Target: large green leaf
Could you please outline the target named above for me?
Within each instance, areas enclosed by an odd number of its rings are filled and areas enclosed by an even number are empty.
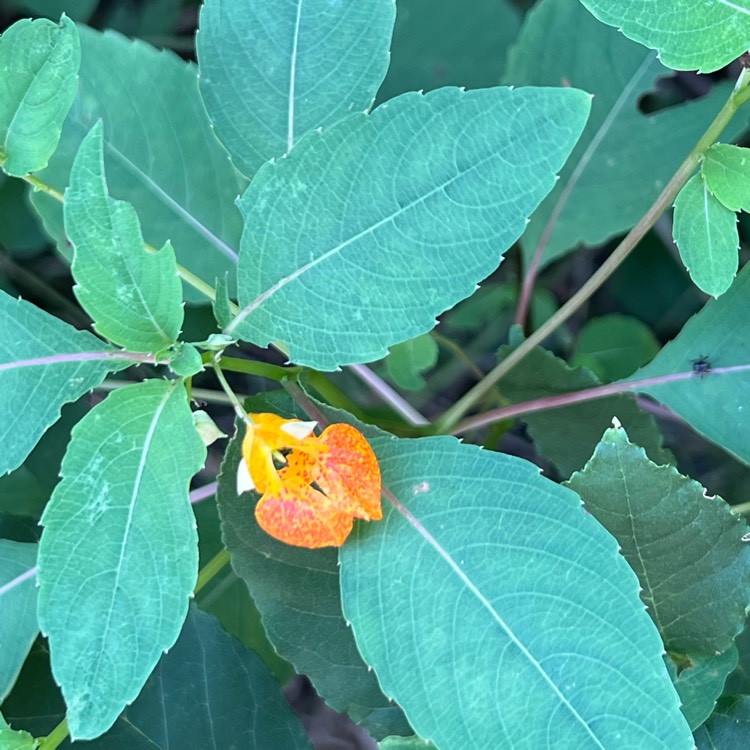
[[[734,211],[750,211],[750,149],[735,146],[723,143],[711,145],[707,152],[701,166],[701,173],[710,191],[728,208]]]
[[[177,643],[159,661],[136,700],[125,708],[110,731],[85,745],[67,740],[59,746],[64,750],[81,746],[89,750],[186,750],[210,748],[253,750],[309,750],[310,746],[298,721],[291,711],[277,683],[265,668],[258,657],[224,632],[214,618],[192,606]],[[48,733],[63,717],[64,705],[50,676],[46,655],[35,648],[19,680],[19,687],[4,706],[13,725],[39,735]]]
[[[223,0],[206,0],[201,11],[197,47],[200,70],[200,90],[217,133],[240,170],[251,177],[266,160],[286,153],[304,133],[339,120],[351,112],[364,110],[370,106],[388,68],[389,50],[396,6],[392,0],[350,0],[335,2],[328,0],[248,0],[230,3]]]
[[[738,262],[739,239],[735,212],[723,205],[710,191],[700,174],[695,174],[681,189],[675,201],[673,230],[675,242],[679,249],[681,258],[693,281],[702,291],[717,298],[729,288],[737,272]]]
[[[663,447],[661,434],[653,416],[641,410],[629,395],[618,395],[558,408],[524,414],[520,417],[527,425],[538,451],[553,462],[565,477],[583,467],[593,452],[604,431],[611,425],[613,417],[617,417],[639,443],[643,444],[652,460],[666,463],[671,456]],[[508,374],[502,381],[502,393],[514,403],[523,402],[587,389],[602,385],[597,377],[585,367],[572,368],[552,353],[541,348],[535,348],[517,365]],[[500,351],[501,358],[511,350],[505,345]]]
[[[126,720],[160,748],[241,748],[249,750],[311,750],[303,729],[284,698],[279,685],[263,664],[259,657],[223,631],[216,619],[192,607],[176,645],[163,657],[135,703],[126,710]],[[102,745],[102,750],[112,748],[111,744]]]
[[[576,0],[542,0],[528,15],[516,45],[511,51],[504,81],[517,85],[573,85],[594,94],[590,119],[554,190],[533,216],[522,241],[525,255],[530,257],[544,240],[543,263],[548,263],[581,244],[596,245],[630,229],[646,211],[715,116],[730,93],[731,87],[718,86],[703,99],[645,115],[639,110],[640,97],[652,90],[657,80],[669,73],[652,53],[598,22]],[[731,140],[743,130],[746,118],[736,117],[724,135]]]
[[[238,272],[240,313],[226,330],[262,346],[280,340],[295,362],[330,371],[344,364],[380,359],[389,347],[433,328],[436,315],[473,293],[477,283],[496,268],[504,251],[520,236],[528,216],[553,186],[558,172],[585,125],[590,97],[574,89],[486,89],[468,92],[446,88],[424,95],[410,93],[377,108],[372,115],[353,115],[323,131],[304,136],[286,158],[263,166],[240,202],[246,221]]]
[[[567,484],[583,498],[586,507],[618,540],[622,553],[640,579],[641,595],[669,650],[685,653],[714,654],[726,651],[744,627],[746,607],[750,607],[750,548],[743,538],[748,531],[747,523],[720,498],[707,499],[700,484],[682,475],[671,465],[657,466],[647,458],[642,448],[629,442],[626,432],[619,426],[607,430],[585,468],[572,476]]]
[[[176,249],[179,262],[207,281],[233,267],[241,229],[241,218],[233,201],[244,185],[211,130],[197,87],[196,68],[166,51],[160,52],[140,41],[133,42],[113,32],[100,33],[81,26],[82,57],[78,92],[64,127],[59,147],[40,178],[61,192],[68,186],[71,166],[83,138],[99,119],[103,120],[106,175],[112,196],[133,204],[139,217],[146,242],[160,248],[170,239]],[[31,200],[64,254],[66,250],[61,205],[42,193],[34,193]],[[189,299],[206,299],[189,289]]]
[[[20,543],[5,539],[0,539],[0,610],[3,614],[0,618],[0,704],[4,700],[16,679],[24,661],[38,632],[36,613],[37,594],[34,575],[19,579],[36,565],[37,545]]]
[[[145,252],[138,218],[132,205],[109,197],[103,162],[102,124],[98,121],[83,141],[71,169],[70,184],[65,194],[64,213],[66,234],[73,247],[74,254],[72,270],[76,283],[75,292],[78,299],[94,321],[94,326],[101,335],[131,351],[160,352],[170,347],[178,337],[183,319],[182,292],[174,252],[168,242],[158,253]]]
[[[390,63],[387,75],[378,93],[379,100],[385,100],[413,90],[430,90],[443,86],[463,86],[470,89],[490,87],[498,84],[502,77],[507,49],[517,34],[520,23],[520,13],[510,0],[474,0],[469,7],[461,0],[398,0]]]
[[[750,697],[742,696],[736,699],[725,700],[704,725],[695,732],[696,745],[698,750],[746,750],[750,741]]]
[[[269,638],[281,656],[291,662],[297,670],[309,676],[321,696],[336,710],[345,711],[375,737],[409,732],[409,728],[400,710],[383,695],[373,674],[360,658],[352,633],[341,613],[337,556],[335,549],[307,550],[283,544],[270,537],[258,526],[253,514],[255,499],[249,494],[238,495],[236,491],[237,468],[241,453],[239,440],[234,440],[229,444],[220,475],[217,500],[222,520],[225,543],[232,554],[232,567],[246,584],[259,610]]]
[[[19,176],[42,169],[46,166],[59,141],[62,125],[76,93],[77,77],[81,54],[77,29],[70,19],[64,16],[58,25],[45,19],[19,21],[4,32],[0,39],[0,163],[7,174]]]
[[[62,478],[42,518],[44,528],[39,555],[39,620],[42,631],[49,637],[54,675],[65,694],[71,737],[90,740],[108,729],[126,704],[135,699],[162,652],[173,645],[180,631],[197,574],[197,535],[188,497],[189,478],[203,465],[206,450],[194,427],[184,388],[179,381],[152,380],[115,391],[77,423],[61,470]]]
[[[62,405],[77,399],[100,383],[109,371],[120,369],[129,363],[115,360],[116,351],[87,332],[79,331],[29,303],[0,292],[0,441],[3,445],[0,474],[10,472],[21,464],[45,431],[59,416]]]
[[[729,290],[718,299],[709,301],[704,308],[686,323],[677,337],[668,343],[650,363],[626,380],[633,381],[654,377],[673,376],[662,383],[641,385],[637,389],[654,397],[684,418],[698,431],[745,462],[750,463],[750,361],[747,345],[747,314],[750,297],[750,265],[746,265],[738,275]],[[693,372],[694,363],[704,358],[712,372]]]
[[[663,645],[638,596],[638,580],[618,551],[616,541],[583,509],[576,494],[541,477],[536,467],[515,457],[489,452],[446,437],[412,440],[372,439],[385,484],[395,501],[385,503],[383,522],[359,524],[340,554],[343,607],[364,658],[375,670],[384,692],[398,700],[417,733],[443,750],[471,748],[660,748],[672,750],[692,748],[692,739],[661,657]]]
[[[601,21],[620,30],[628,37],[649,48],[656,49],[665,65],[678,70],[698,70],[702,72],[712,72],[730,63],[750,48],[750,4],[745,0],[707,0],[703,3],[692,0],[630,0],[625,3],[620,0],[580,0]]]

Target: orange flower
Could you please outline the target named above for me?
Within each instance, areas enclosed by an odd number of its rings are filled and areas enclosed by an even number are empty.
[[[380,502],[381,487],[380,470],[375,455],[363,435],[349,424],[332,424],[319,437],[312,433],[317,423],[286,419],[274,414],[248,414],[250,420],[242,446],[243,457],[238,468],[237,493],[253,489],[262,495],[254,510],[260,526],[273,537],[288,544],[310,548],[342,545],[352,530],[354,518],[377,521],[383,517]]]

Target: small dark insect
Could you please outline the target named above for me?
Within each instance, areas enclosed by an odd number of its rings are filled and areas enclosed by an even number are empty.
[[[712,365],[707,356],[701,355],[699,358],[692,360],[693,376],[697,376],[701,378],[712,372]]]

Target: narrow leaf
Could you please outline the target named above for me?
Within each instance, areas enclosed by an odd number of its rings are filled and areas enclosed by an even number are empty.
[[[62,405],[77,399],[98,385],[109,371],[121,369],[131,363],[117,360],[115,350],[87,332],[79,331],[29,303],[0,292],[0,426],[0,440],[3,446],[0,475],[20,466],[47,428],[58,419]]]
[[[593,456],[582,471],[573,475],[567,484],[583,498],[585,506],[616,538],[627,561],[639,577],[643,598],[667,648],[682,653],[714,654],[726,651],[744,626],[746,608],[750,605],[750,548],[743,538],[748,531],[747,523],[719,498],[708,499],[699,483],[679,474],[672,465],[658,466],[649,461],[642,448],[629,442],[625,430],[619,426],[606,431]]]
[[[42,631],[49,637],[53,670],[66,698],[71,738],[91,739],[109,728],[125,705],[135,699],[162,652],[173,645],[180,631],[197,574],[197,538],[188,496],[189,479],[203,464],[206,450],[194,427],[184,388],[178,381],[152,380],[115,391],[77,423],[61,470],[62,478],[42,518],[44,528],[39,555],[39,620]]]
[[[7,174],[19,177],[44,168],[57,147],[63,123],[76,93],[78,71],[80,63],[80,45],[76,25],[64,15],[59,24],[43,19],[34,21],[27,19],[19,21],[4,32],[0,38],[0,70],[4,71],[0,79],[0,162]]]
[[[410,731],[399,709],[382,694],[374,674],[367,669],[358,652],[353,636],[342,615],[338,581],[338,561],[335,549],[308,550],[280,543],[264,532],[254,519],[253,508],[257,500],[246,494],[238,495],[236,491],[237,467],[241,456],[240,440],[233,440],[229,445],[221,470],[217,497],[225,544],[232,554],[232,567],[247,586],[259,610],[269,639],[282,657],[291,662],[298,671],[309,676],[321,696],[336,710],[346,712],[376,738]]]
[[[62,193],[69,184],[71,167],[81,142],[98,120],[103,120],[104,158],[108,184],[112,197],[129,202],[139,214],[144,240],[157,249],[170,240],[176,249],[178,261],[203,279],[211,279],[234,267],[242,222],[234,202],[246,183],[237,174],[212,131],[198,92],[196,68],[168,51],[159,51],[140,41],[133,42],[114,32],[101,33],[82,26],[80,30],[82,54],[78,93],[63,128],[60,146],[39,178]],[[62,222],[63,210],[59,203],[43,193],[32,193],[31,200],[63,254],[69,254]],[[205,301],[205,297],[187,287],[187,299]]]
[[[74,251],[72,270],[76,283],[74,290],[79,301],[92,318],[97,332],[111,341],[130,350],[157,353],[170,347],[178,337],[183,318],[181,283],[178,279],[174,252],[168,242],[158,253],[145,252],[137,215],[130,204],[110,199],[105,176],[103,158],[102,123],[98,122],[82,142],[71,169],[70,184],[65,194],[64,212],[66,232]]]
[[[0,610],[3,614],[0,618],[0,703],[6,698],[16,679],[24,661],[38,632],[36,612],[37,594],[33,569],[36,563],[37,545],[20,543],[5,539],[0,539]]]
[[[601,21],[620,30],[629,38],[658,51],[661,60],[669,67],[679,70],[697,70],[705,73],[714,71],[730,63],[750,48],[750,4],[745,0],[711,0],[699,4],[691,0],[630,0],[626,3],[616,0],[580,0]]]
[[[265,161],[288,152],[300,137],[313,129],[334,123],[353,111],[363,111],[371,105],[388,68],[389,50],[396,6],[392,0],[348,0],[344,3],[325,0],[247,0],[231,3],[220,0],[207,0],[201,9],[197,48],[200,70],[200,90],[217,134],[242,172],[251,177]]]
[[[717,298],[728,289],[737,272],[739,243],[736,214],[712,195],[701,175],[697,173],[686,183],[675,200],[673,234],[683,262],[695,284],[706,293]]]
[[[750,297],[750,265],[746,265],[738,275],[729,290],[718,299],[709,301],[702,310],[688,321],[677,336],[665,346],[651,362],[628,378],[626,382],[661,376],[675,375],[668,382],[638,386],[638,390],[653,396],[689,422],[695,429],[745,462],[750,463],[750,362],[747,346],[747,302]],[[694,363],[704,358],[710,367],[710,373],[693,372]]]
[[[358,525],[351,540],[341,549],[341,588],[345,616],[350,620],[363,658],[374,667],[384,692],[399,701],[416,732],[443,750],[471,747],[547,748],[554,728],[554,746],[569,748],[692,748],[692,738],[661,657],[663,646],[638,597],[638,580],[618,552],[615,540],[582,508],[576,494],[541,477],[537,467],[514,457],[485,451],[446,437],[409,440],[382,438],[372,440],[391,499],[380,523]]]
[[[305,136],[285,159],[263,166],[240,202],[246,220],[238,272],[240,312],[225,331],[260,345],[281,341],[290,353],[290,360],[324,370],[383,357],[388,347],[432,329],[437,315],[474,292],[477,283],[496,268],[504,251],[519,237],[531,212],[554,185],[555,177],[585,125],[590,99],[584,92],[570,89],[520,89],[497,88],[466,92],[454,88],[403,96],[376,109],[372,115],[353,115],[322,132]]]
[[[642,110],[642,100],[669,72],[652,52],[624,37],[621,33],[600,23],[576,0],[540,0],[527,15],[516,45],[511,49],[504,82],[516,85],[571,85],[593,93],[591,117],[556,186],[534,214],[521,242],[528,262],[540,246],[543,251],[542,262],[546,264],[583,244],[595,247],[630,229],[648,209],[731,94],[731,86],[717,86],[701,99],[646,114]],[[724,133],[727,139],[735,138],[745,129],[747,119],[737,115]]]
[[[724,143],[711,146],[707,152],[701,166],[701,173],[709,189],[722,204],[733,211],[750,211],[750,149],[738,147]]]

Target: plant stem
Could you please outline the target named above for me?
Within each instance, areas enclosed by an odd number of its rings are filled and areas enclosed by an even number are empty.
[[[248,416],[238,398],[229,385],[225,377],[219,364],[220,357],[220,353],[215,353],[212,357],[211,362],[217,378],[228,397],[239,419],[246,424],[251,424]]]
[[[573,315],[601,287],[628,256],[656,221],[673,203],[680,190],[692,175],[707,150],[718,138],[738,109],[750,96],[747,86],[750,81],[750,71],[743,69],[736,86],[717,116],[675,173],[662,192],[645,214],[586,283],[551,317],[450,408],[436,421],[437,433],[449,432],[470,409],[489,392],[496,383],[531,351]]]
[[[53,731],[39,742],[38,750],[54,750],[68,737],[69,731],[66,718],[64,718],[53,730]]]
[[[262,362],[235,357],[223,357],[221,359],[223,369],[234,372],[259,376],[274,380],[280,382],[287,378],[298,376],[304,368],[296,366],[280,366]]]
[[[408,423],[414,426],[425,426],[431,423],[388,384],[368,367],[361,364],[353,364],[348,367],[355,374],[376,394]]]
[[[194,591],[195,595],[203,588],[230,562],[231,556],[227,548],[223,548],[200,570]]]

